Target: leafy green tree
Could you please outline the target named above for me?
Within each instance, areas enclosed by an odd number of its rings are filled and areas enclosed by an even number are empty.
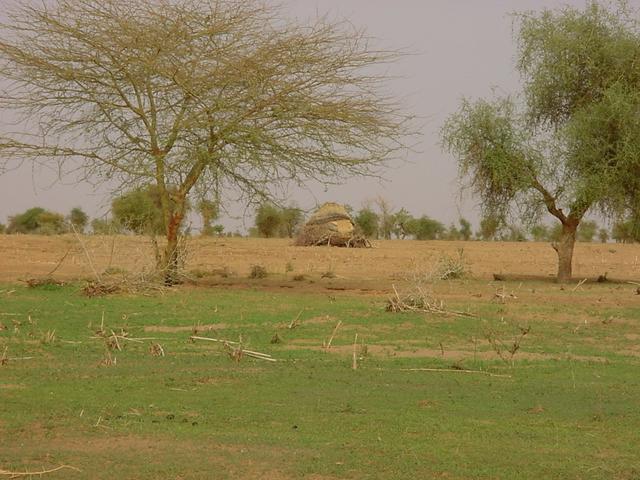
[[[219,202],[211,200],[205,198],[201,198],[197,205],[197,209],[200,214],[202,218],[203,225],[202,230],[202,235],[208,236],[209,235],[213,235],[215,233],[212,224],[219,216]]]
[[[393,227],[392,231],[394,235],[398,238],[405,239],[410,233],[408,227],[415,219],[405,208],[401,208],[400,210],[393,215],[392,219]]]
[[[417,219],[412,219],[406,224],[407,232],[414,236],[415,240],[433,240],[442,238],[446,234],[446,229],[443,224],[425,215]]]
[[[563,226],[560,224],[554,224],[549,230],[549,240],[553,242],[557,242],[562,238],[563,232]]]
[[[165,228],[163,218],[162,210],[153,186],[147,186],[134,189],[121,195],[113,200],[111,209],[114,220],[126,230],[130,231],[137,234],[162,234]]]
[[[8,217],[9,223],[7,229],[7,233],[13,234],[16,233],[34,233],[39,227],[38,217],[46,210],[40,207],[33,207],[20,214]]]
[[[286,207],[281,210],[281,228],[283,236],[285,236],[292,239],[302,224],[304,220],[304,215],[301,209],[291,206],[290,207]]]
[[[601,243],[607,243],[609,239],[610,236],[608,230],[605,228],[600,228],[598,232],[598,238]]]
[[[480,228],[476,235],[479,239],[486,241],[491,241],[495,240],[498,236],[499,232],[503,226],[503,221],[501,218],[491,215],[482,217],[480,224]]]
[[[535,224],[529,230],[534,242],[538,242],[549,241],[550,237],[549,227],[544,224]]]
[[[472,230],[471,223],[467,220],[464,218],[460,218],[459,221],[460,227],[459,232],[461,239],[465,241],[469,241],[471,239],[472,235]]]
[[[291,181],[342,181],[353,175],[378,174],[380,165],[397,154],[411,121],[385,93],[386,75],[375,66],[396,60],[398,53],[374,47],[365,34],[348,22],[331,22],[327,17],[301,22],[284,17],[284,8],[262,0],[225,1],[89,0],[53,0],[44,2],[15,2],[2,29],[0,48],[0,76],[12,92],[0,97],[0,108],[38,128],[29,135],[12,136],[9,132],[1,142],[5,159],[52,158],[62,163],[85,167],[86,177],[127,185],[152,181],[157,189],[166,241],[161,263],[167,285],[177,280],[179,236],[187,213],[187,201],[191,193],[220,187],[242,194],[244,200],[272,197]]]
[[[599,227],[595,221],[589,221],[583,220],[580,224],[577,231],[577,240],[581,242],[592,242],[596,235]]]
[[[612,238],[618,243],[632,243],[640,241],[640,221],[630,219],[625,221],[619,221],[614,224],[612,230]]]
[[[9,224],[7,228],[7,233],[40,234],[51,235],[65,233],[67,229],[64,221],[64,217],[60,214],[46,210],[40,207],[33,207],[20,214],[9,217]]]
[[[378,238],[379,228],[379,215],[369,208],[362,208],[357,214],[354,219],[355,225],[366,238]]]
[[[91,227],[93,234],[98,235],[110,235],[119,234],[123,231],[122,227],[118,222],[113,219],[105,218],[94,218],[91,222]]]
[[[544,10],[538,14],[528,13],[517,17],[518,57],[517,66],[524,83],[524,102],[509,97],[491,101],[463,102],[460,110],[449,118],[442,130],[443,146],[457,158],[461,176],[480,198],[486,213],[503,217],[506,212],[520,209],[524,218],[535,218],[543,209],[557,219],[562,229],[559,239],[553,245],[558,255],[557,281],[565,282],[571,279],[573,254],[578,226],[588,212],[597,211],[610,218],[635,203],[640,189],[640,119],[640,30],[635,16],[626,9],[609,9],[592,1],[583,11],[569,7],[556,11]]]
[[[394,219],[393,209],[389,201],[382,196],[378,196],[375,200],[374,203],[377,209],[378,219],[378,235],[383,239],[389,240],[394,230]]]
[[[460,232],[456,226],[452,222],[446,230],[446,232],[443,237],[447,240],[453,241],[460,240],[461,236]]]
[[[255,224],[258,233],[261,237],[270,238],[277,237],[283,224],[282,210],[270,203],[261,204],[256,211]]]
[[[524,230],[518,225],[510,224],[503,229],[500,234],[500,238],[502,241],[517,242],[523,242],[527,240],[526,234]]]
[[[70,225],[72,225],[78,233],[83,233],[88,224],[89,218],[87,214],[79,207],[74,207],[70,212],[67,219]]]

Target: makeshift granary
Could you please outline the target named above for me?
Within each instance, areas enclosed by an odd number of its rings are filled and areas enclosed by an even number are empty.
[[[371,247],[370,241],[361,236],[357,235],[354,223],[344,206],[336,203],[325,203],[314,213],[300,231],[296,241],[296,245],[303,246],[318,246],[323,245],[345,247]]]

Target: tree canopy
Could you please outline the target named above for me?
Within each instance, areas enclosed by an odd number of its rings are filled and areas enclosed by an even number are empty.
[[[30,134],[16,136],[0,133],[0,148],[4,159],[58,160],[88,178],[121,182],[129,187],[152,183],[158,188],[167,242],[163,263],[170,284],[177,268],[177,235],[184,218],[187,196],[196,192],[204,195],[231,192],[247,199],[269,196],[286,182],[314,179],[326,182],[341,181],[348,176],[374,174],[383,163],[401,150],[409,119],[400,112],[395,102],[381,92],[385,77],[370,67],[396,59],[398,53],[373,49],[371,40],[347,21],[332,23],[322,18],[303,25],[287,19],[278,6],[258,0],[57,0],[47,3],[25,2],[8,13],[10,20],[0,28],[0,75],[11,84],[0,98],[0,108],[20,115]]]
[[[634,15],[621,2],[615,10],[595,2],[590,2],[583,10],[567,7],[554,11],[530,12],[516,16],[518,47],[517,67],[523,80],[522,96],[463,102],[460,110],[449,118],[442,130],[443,146],[457,158],[461,177],[479,198],[487,217],[503,217],[511,212],[519,212],[524,219],[535,220],[545,210],[560,222],[563,231],[554,247],[559,254],[558,281],[571,279],[571,265],[577,228],[587,212],[596,211],[608,217],[615,217],[637,206],[640,189],[640,43],[640,28]]]

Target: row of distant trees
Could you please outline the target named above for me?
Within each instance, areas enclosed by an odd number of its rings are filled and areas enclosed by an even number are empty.
[[[347,205],[347,210],[351,214],[359,234],[371,239],[459,240],[510,241],[521,241],[558,242],[562,235],[562,224],[551,226],[539,223],[529,227],[509,223],[497,218],[485,218],[481,220],[478,230],[474,232],[471,222],[464,218],[460,218],[457,223],[445,224],[426,215],[415,217],[404,208],[394,211],[384,199],[379,199],[374,202],[368,202],[366,206],[357,211]],[[265,203],[257,208],[253,227],[249,232],[250,236],[269,238],[278,237],[282,238],[295,236],[305,219],[303,211],[295,206],[279,207],[271,203]],[[586,220],[581,223],[577,231],[577,240],[581,242],[607,242],[611,239],[623,243],[640,242],[640,219],[615,222],[610,231],[592,220]]]
[[[558,242],[562,235],[562,224],[551,226],[539,223],[528,228],[491,217],[482,219],[478,229],[474,232],[471,222],[461,217],[457,223],[445,224],[426,215],[415,217],[404,208],[394,211],[385,199],[379,198],[357,211],[347,205],[347,210],[351,214],[359,234],[371,239],[460,240],[509,241],[543,241]],[[10,217],[7,225],[0,224],[0,233],[12,234],[17,233],[53,235],[71,232],[85,233],[90,230],[93,234],[116,234],[163,235],[165,230],[160,199],[153,185],[134,189],[112,199],[110,215],[92,220],[80,207],[74,207],[66,216],[37,206]],[[254,226],[249,232],[250,236],[269,238],[293,238],[306,219],[303,210],[295,206],[280,207],[272,203],[265,203],[256,208]],[[611,230],[602,227],[592,220],[582,220],[577,231],[577,240],[583,242],[599,241],[605,243],[610,240],[623,243],[640,242],[640,219],[615,222]],[[220,236],[225,234],[223,225],[216,222],[221,214],[217,201],[202,199],[194,206],[188,204],[188,210],[195,210],[202,220],[201,235]]]
[[[131,190],[115,197],[112,201],[110,215],[90,220],[88,215],[79,207],[75,207],[66,215],[50,211],[40,207],[33,207],[21,213],[9,217],[7,226],[0,224],[0,233],[12,234],[17,233],[52,235],[72,232],[85,233],[90,229],[94,234],[120,234],[129,233],[143,235],[163,235],[166,229],[160,198],[154,186],[146,186]],[[201,231],[202,235],[221,235],[224,230],[223,226],[215,223],[219,216],[219,204],[213,200],[201,199],[195,207],[201,217],[203,226]],[[186,211],[190,211],[194,208],[189,204]]]

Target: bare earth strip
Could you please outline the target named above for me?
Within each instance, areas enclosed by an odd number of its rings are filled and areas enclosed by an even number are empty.
[[[193,238],[188,240],[187,271],[211,271],[225,268],[231,275],[247,277],[252,265],[261,264],[270,273],[285,273],[289,267],[298,274],[319,274],[330,271],[337,276],[345,279],[382,281],[386,284],[414,272],[427,273],[443,255],[456,255],[459,248],[463,249],[473,276],[490,279],[495,272],[525,277],[550,278],[555,274],[557,257],[548,243],[413,241],[375,241],[373,249],[353,249],[318,247],[295,247],[290,239],[220,238]],[[100,273],[108,269],[125,271],[131,273],[152,269],[153,257],[151,241],[146,237],[123,236],[86,236],[81,239],[89,254],[91,265],[78,240],[73,235],[56,236],[0,235],[0,282],[13,282],[26,278],[46,275],[55,269],[55,277],[62,279],[88,278],[93,276],[93,269]],[[574,261],[574,275],[575,279],[594,278],[605,273],[612,279],[633,280],[640,278],[640,245],[580,243],[576,246]]]

